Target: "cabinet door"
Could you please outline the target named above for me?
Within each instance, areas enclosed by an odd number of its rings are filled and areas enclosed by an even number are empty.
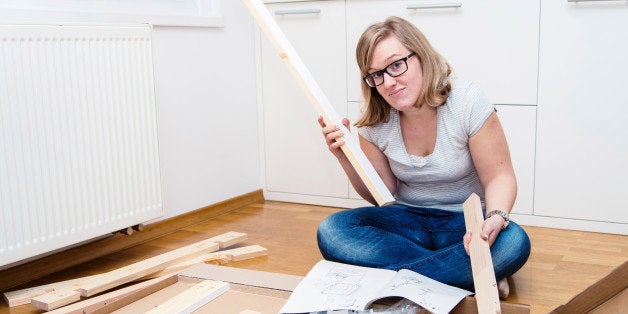
[[[281,192],[338,197],[348,197],[348,180],[338,163],[326,146],[317,121],[318,115],[298,84],[267,38],[262,34],[261,45],[261,60],[265,164],[266,190],[274,192]],[[341,116],[346,116],[346,54],[344,1],[315,1],[267,5],[283,31],[330,101]]]
[[[625,197],[628,174],[628,138],[626,128],[628,117],[628,94],[626,90],[628,63],[628,4],[624,1],[589,2],[543,1],[541,11],[541,32],[540,43],[538,125],[535,196],[535,215],[613,222],[627,224],[628,220]]]
[[[355,48],[360,35],[369,24],[382,21],[388,16],[395,15],[413,22],[426,36],[431,43],[451,64],[457,76],[476,82],[487,94],[494,103],[505,104],[536,104],[537,88],[538,38],[539,20],[539,0],[513,0],[509,1],[497,0],[444,2],[440,4],[436,1],[401,1],[347,0],[347,21],[349,100],[360,101],[361,97],[359,72],[355,59]],[[428,8],[431,6],[444,6],[444,8]]]

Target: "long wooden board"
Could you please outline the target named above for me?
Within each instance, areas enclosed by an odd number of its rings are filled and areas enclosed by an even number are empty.
[[[222,247],[226,247],[245,240],[248,236],[244,233],[234,232],[228,232],[166,253],[99,275],[86,282],[70,287],[63,287],[55,290],[32,298],[30,303],[37,308],[48,311],[80,300],[80,296],[89,297],[101,292],[161,271],[169,266],[218,250]]]
[[[225,282],[209,280],[204,280],[158,306],[151,310],[146,312],[148,314],[175,313],[190,313],[229,290],[229,283]]]
[[[96,276],[102,276],[103,274],[88,276],[64,281],[12,291],[5,292],[4,297],[7,304],[10,307],[31,303],[33,298],[42,295],[56,291],[66,290],[66,288],[71,288],[71,290],[75,290],[79,289],[88,283],[97,279]],[[242,259],[250,258],[264,255],[265,249],[255,246],[222,251],[228,259],[236,261]],[[228,247],[246,240],[248,236],[244,233],[236,232],[231,231],[205,240],[217,243],[221,249]],[[155,278],[167,274],[172,274],[184,269],[191,265],[200,261],[190,263],[184,261],[179,264],[168,266],[162,272],[149,275],[145,279]],[[56,302],[58,298],[67,298],[68,296],[62,296],[54,293],[55,297],[51,299],[47,297],[44,298],[45,302]],[[210,253],[204,260],[210,259],[214,256]],[[39,306],[46,306],[40,301]]]
[[[278,25],[266,8],[261,0],[243,0],[250,11],[275,48],[280,58],[284,61],[314,107],[323,118],[327,125],[339,125],[345,134],[342,138],[346,144],[341,147],[343,151],[376,201],[381,206],[395,202],[394,198],[360,147],[358,142],[351,135],[348,129],[342,124],[342,120],[329,101]]]
[[[212,263],[223,264],[230,261],[240,261],[261,256],[265,256],[269,253],[267,249],[258,245],[252,245],[233,249],[220,251],[202,255],[202,256],[170,266],[159,272],[155,273],[143,278],[143,279],[147,279],[164,276],[165,275],[174,274],[184,270],[198,263]]]
[[[29,304],[34,297],[69,287],[74,287],[74,290],[100,275],[94,275],[48,284],[17,290],[6,292],[4,294],[4,298],[8,306],[12,307],[20,305]]]
[[[480,236],[481,230],[481,226],[484,220],[482,212],[481,200],[478,195],[472,194],[463,204],[463,208],[466,228],[472,232],[472,239],[470,245],[470,255],[475,291],[475,296],[479,313],[501,313],[500,303],[490,249],[487,241],[483,240]]]
[[[51,314],[81,314],[105,312],[110,312],[120,308],[130,303],[175,283],[178,279],[178,275],[170,275],[149,280],[130,286],[120,289],[79,302],[47,312]]]

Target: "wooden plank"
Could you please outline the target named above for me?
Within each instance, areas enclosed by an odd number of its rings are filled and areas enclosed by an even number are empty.
[[[225,282],[209,280],[204,280],[181,293],[151,310],[146,312],[147,313],[155,314],[160,313],[190,313],[195,310],[224,293],[229,289],[229,283]]]
[[[55,291],[50,292],[36,297],[31,300],[32,305],[37,308],[45,311],[49,311],[80,300],[82,295],[77,291],[71,288],[66,287],[66,288]]]
[[[484,220],[482,212],[481,200],[476,194],[472,194],[463,204],[464,217],[467,230],[471,230],[472,234],[472,239],[470,245],[470,254],[475,290],[475,296],[479,313],[501,313],[501,309],[494,270],[488,242],[480,237],[481,230],[481,226]]]
[[[7,304],[11,307],[25,304],[29,304],[34,297],[55,291],[58,291],[70,286],[78,290],[88,283],[96,280],[96,276],[102,276],[103,274],[96,275],[78,278],[66,281],[48,284],[4,293],[4,297]],[[231,231],[208,239],[203,241],[210,242],[215,242],[222,249],[245,241],[248,237],[246,233],[243,233]],[[150,275],[141,279],[147,279],[154,278],[168,274],[172,274],[178,271],[185,269],[185,267],[168,272],[164,272],[157,275]],[[243,258],[244,251],[249,249],[244,249],[240,248],[232,252],[226,249],[227,254],[235,254],[239,258]],[[52,302],[56,302],[57,298],[61,298],[61,295],[55,294],[53,296],[49,296],[40,300],[46,300]],[[191,263],[187,266],[194,264],[202,261]],[[229,255],[225,257],[231,259]],[[40,306],[47,306],[42,304]],[[260,254],[261,252],[256,252]]]
[[[219,244],[219,249],[223,249],[238,243],[244,242],[248,237],[246,233],[243,233],[231,231],[226,233],[210,238],[204,241],[213,242]]]
[[[168,266],[174,264],[197,257],[203,254],[216,251],[221,247],[226,247],[242,241],[247,237],[245,233],[229,232],[224,234],[201,241],[169,252],[112,271],[101,277],[96,281],[82,286],[79,290],[83,297],[88,297],[101,292],[120,285],[162,270]]]
[[[221,242],[225,245],[237,239],[242,239],[244,234],[230,233],[223,236],[213,237],[151,258],[105,273],[88,282],[83,284],[77,289],[82,297],[89,297],[112,288],[128,283],[164,269],[169,265],[191,259],[206,253],[217,251],[220,246],[216,241]],[[69,304],[76,301],[62,295],[50,293],[41,296],[37,303],[38,308],[46,308],[52,305],[58,307]]]
[[[451,314],[474,314],[478,313],[477,301],[475,297],[468,296],[463,299],[451,312]],[[500,306],[503,313],[514,314],[530,314],[530,305],[524,304],[501,301]]]
[[[216,262],[219,264],[224,264],[230,261],[239,261],[266,255],[268,254],[268,250],[262,246],[256,245],[242,247],[228,250],[224,250],[203,255],[196,258],[172,265],[159,272],[151,274],[143,278],[144,279],[159,277],[164,275],[177,273],[186,269],[195,264],[202,263],[212,263]]]
[[[212,241],[205,240],[200,242],[177,249],[112,271],[107,273],[93,281],[82,286],[79,290],[83,297],[89,297],[101,292],[146,276],[164,269],[169,265],[210,252],[218,251],[219,245]]]
[[[581,292],[579,293],[566,303],[558,307],[551,312],[553,314],[558,314],[579,312],[588,312],[594,310],[596,307],[617,295],[628,288],[628,260],[621,265],[617,267],[610,273],[601,279],[591,285]]]
[[[153,279],[120,289],[60,308],[49,312],[51,314],[59,314],[63,313],[68,314],[96,313],[100,312],[104,313],[114,311],[135,301],[175,283],[178,279],[178,275],[171,275]]]
[[[5,303],[10,307],[27,304],[30,304],[32,299],[37,296],[41,295],[68,287],[73,287],[76,289],[85,283],[101,274],[88,276],[73,279],[29,288],[6,292],[4,294]]]
[[[73,303],[80,300],[80,296],[86,297],[90,297],[96,294],[132,281],[144,277],[149,274],[163,270],[168,265],[206,253],[215,251],[219,249],[219,244],[208,239],[162,254],[156,256],[100,275],[91,280],[80,285],[76,290],[79,295],[78,300],[73,292],[69,292],[76,289],[70,288],[65,288],[38,296],[32,300],[31,304],[40,309],[49,310]]]
[[[394,198],[361,149],[359,144],[342,123],[342,119],[335,110],[313,77],[275,21],[266,8],[261,0],[243,0],[250,11],[275,48],[280,58],[284,61],[314,107],[328,125],[338,125],[345,134],[342,138],[346,144],[341,147],[343,151],[376,201],[381,206],[395,202]]]

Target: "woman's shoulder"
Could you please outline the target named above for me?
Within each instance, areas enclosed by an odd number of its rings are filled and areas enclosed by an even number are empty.
[[[481,92],[481,91],[478,85],[474,82],[463,78],[455,77],[450,80],[452,87],[450,94],[460,95],[464,95],[470,92]]]
[[[478,103],[485,103],[489,101],[485,94],[477,84],[472,81],[461,78],[452,78],[451,81],[452,88],[446,102],[452,107],[459,107],[464,108],[475,105]]]
[[[376,124],[371,126],[363,126],[358,128],[358,133],[371,142],[375,142],[379,140],[383,140],[388,137],[395,133],[394,131],[396,126],[398,123],[399,115],[396,109],[392,108],[391,109],[389,116],[387,120]]]

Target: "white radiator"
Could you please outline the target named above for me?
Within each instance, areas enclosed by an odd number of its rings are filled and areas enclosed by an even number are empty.
[[[157,130],[150,26],[0,26],[0,269],[20,261],[93,238],[158,217],[163,215],[161,181],[158,154]]]

